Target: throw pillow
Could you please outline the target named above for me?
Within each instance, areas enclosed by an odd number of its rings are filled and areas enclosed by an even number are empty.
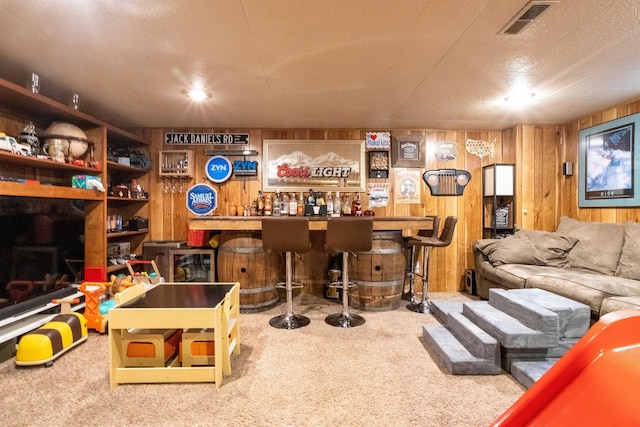
[[[569,263],[572,268],[581,268],[609,275],[614,275],[617,266],[624,241],[624,226],[620,224],[580,221],[566,217],[561,217],[556,233],[580,240],[568,254]]]
[[[626,222],[624,225],[624,243],[615,275],[621,277],[638,280],[640,280],[640,224],[635,222]]]
[[[477,247],[482,253],[488,257],[491,264],[495,266],[506,264],[517,264],[540,265],[545,265],[546,262],[538,250],[526,237],[520,238],[514,236],[510,236],[503,239],[485,239],[477,241]]]
[[[546,265],[556,267],[569,267],[568,253],[576,244],[578,240],[572,237],[564,236],[554,232],[535,230],[527,230],[521,229],[514,234],[518,238],[527,238],[539,251],[541,255],[546,261]]]

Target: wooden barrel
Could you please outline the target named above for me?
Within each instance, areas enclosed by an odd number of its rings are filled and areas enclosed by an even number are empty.
[[[278,293],[275,285],[278,281],[282,270],[282,262],[279,254],[265,252],[262,245],[261,232],[239,231],[223,231],[220,238],[217,267],[218,280],[222,282],[240,282],[240,311],[244,313],[257,312],[267,310],[278,302]]]
[[[356,282],[358,286],[352,290],[350,296],[350,305],[356,308],[371,311],[383,311],[392,310],[400,306],[404,280],[405,268],[404,245],[401,231],[381,231],[373,233],[372,250],[364,252],[358,252],[356,257],[350,256],[349,265],[349,274],[351,281]]]

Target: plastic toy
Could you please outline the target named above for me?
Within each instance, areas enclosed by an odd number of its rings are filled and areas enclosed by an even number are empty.
[[[107,332],[108,316],[108,312],[115,304],[114,296],[122,289],[135,285],[131,276],[118,276],[112,275],[109,282],[83,282],[80,287],[80,291],[85,294],[85,308],[84,315],[87,321],[88,328],[93,329],[101,333]],[[101,299],[106,299],[102,303]]]
[[[156,284],[164,281],[160,273],[154,260],[149,261],[147,260],[127,260],[126,264],[135,284]],[[150,265],[153,271],[149,272],[143,270],[141,271],[135,271],[133,267],[137,265]]]
[[[16,348],[16,366],[25,366],[43,365],[47,367],[52,366],[55,359],[87,339],[87,321],[82,314],[71,311],[70,307],[71,303],[78,303],[79,299],[56,299],[51,302],[61,304],[61,313],[40,328],[25,335],[21,338]]]

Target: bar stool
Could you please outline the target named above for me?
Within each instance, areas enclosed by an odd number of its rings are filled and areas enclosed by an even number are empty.
[[[331,253],[342,253],[343,260],[342,265],[342,280],[329,285],[342,290],[342,312],[330,315],[325,318],[325,322],[333,326],[347,328],[359,326],[365,323],[365,319],[357,314],[349,313],[348,292],[350,286],[355,286],[349,279],[349,252],[370,251],[372,247],[373,227],[373,222],[371,218],[359,217],[339,217],[337,218],[330,218],[327,222],[325,249]]]
[[[420,277],[423,285],[422,298],[420,302],[408,304],[406,308],[412,311],[425,314],[429,313],[428,290],[428,271],[429,257],[431,249],[435,247],[446,247],[451,243],[457,221],[457,217],[453,216],[448,216],[445,220],[443,228],[439,237],[427,237],[417,236],[409,240],[408,244],[421,249],[423,256],[423,269],[421,274],[413,273]]]
[[[413,305],[419,302],[415,295],[415,290],[414,286],[415,282],[415,278],[419,271],[419,265],[417,264],[416,253],[416,246],[412,242],[416,239],[412,236],[404,237],[404,241],[406,252],[407,265],[405,271],[405,280],[409,279],[409,289],[408,293],[404,293],[404,287],[401,299],[410,301]],[[428,230],[419,230],[416,236],[423,237],[430,237],[437,236],[438,234],[440,222],[440,216],[431,216],[432,220],[432,228]]]
[[[276,287],[286,289],[286,299],[287,309],[286,313],[272,318],[269,323],[272,327],[291,330],[306,326],[310,323],[310,319],[304,316],[293,313],[293,289],[304,287],[301,283],[293,282],[293,260],[291,256],[295,253],[301,259],[298,254],[309,252],[310,248],[309,228],[308,219],[304,217],[296,217],[292,218],[264,218],[262,222],[262,238],[264,252],[285,252],[285,281],[277,283]]]

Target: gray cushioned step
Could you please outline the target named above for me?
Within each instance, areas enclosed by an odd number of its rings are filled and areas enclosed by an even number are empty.
[[[511,290],[495,289],[490,289],[489,298],[489,303],[501,311],[519,320],[521,323],[530,328],[547,333],[553,334],[558,338],[559,324],[558,315],[552,311],[534,302],[532,298],[524,298],[522,294],[511,292]]]
[[[530,328],[512,316],[491,305],[486,301],[473,301],[463,303],[463,314],[490,335],[499,341],[502,346],[509,348],[535,348],[554,347],[558,345],[557,327],[551,330],[543,331]]]
[[[441,324],[446,325],[447,321],[447,317],[448,313],[453,312],[462,312],[463,306],[463,301],[451,301],[443,300],[441,301],[432,301],[430,304],[430,311],[433,315]]]
[[[586,333],[590,326],[590,307],[584,304],[544,290],[532,288],[533,289],[514,289],[509,291],[509,295],[515,295],[524,300],[534,303],[554,312],[558,315],[559,327],[559,338],[580,338]]]
[[[501,373],[501,367],[492,361],[476,357],[472,354],[442,325],[423,325],[423,336],[428,349],[441,363],[449,373],[456,375],[496,375]]]
[[[541,361],[518,361],[512,363],[510,372],[515,379],[526,388],[528,389],[550,369],[559,359],[557,358],[552,358]]]
[[[467,350],[472,354],[477,357],[489,360],[496,364],[499,364],[500,356],[500,346],[496,339],[491,336],[472,322],[460,312],[449,312],[446,327]]]

